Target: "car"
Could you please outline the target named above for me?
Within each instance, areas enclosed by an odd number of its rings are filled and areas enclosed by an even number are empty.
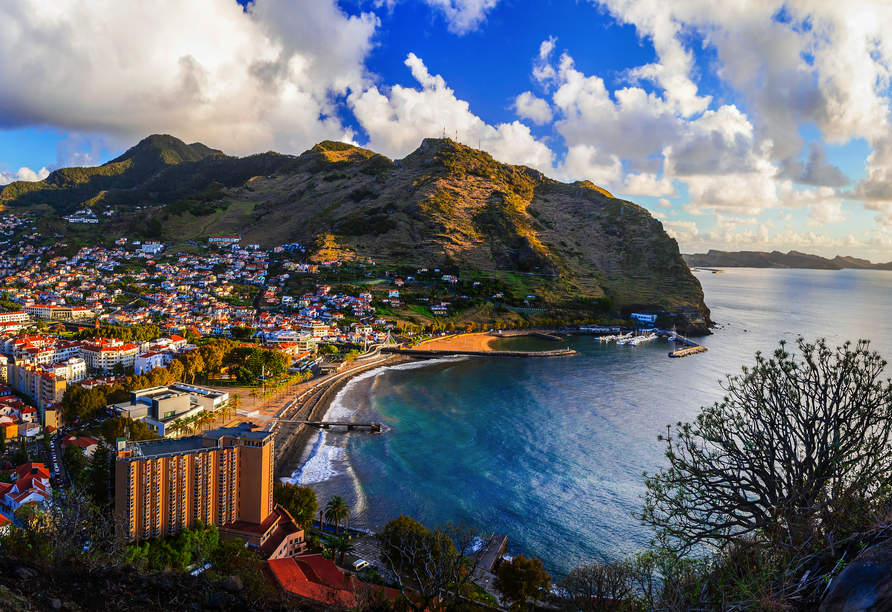
[[[357,559],[352,565],[353,571],[359,571],[363,569],[368,568],[370,564],[366,561],[362,559]]]

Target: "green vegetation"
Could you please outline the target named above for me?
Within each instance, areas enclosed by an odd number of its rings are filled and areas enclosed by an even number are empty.
[[[275,501],[288,511],[297,524],[306,529],[310,528],[319,506],[315,492],[312,488],[288,483],[276,482],[274,485],[273,494]]]
[[[528,559],[522,555],[518,555],[500,566],[494,585],[504,598],[511,602],[510,612],[522,612],[529,602],[532,610],[532,602],[544,598],[551,583],[551,576],[545,572],[542,562],[535,558]]]

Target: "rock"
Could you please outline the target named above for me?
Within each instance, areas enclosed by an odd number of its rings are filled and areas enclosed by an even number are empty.
[[[21,580],[25,580],[36,576],[35,572],[27,568],[23,567],[19,567],[14,571],[14,575]]]
[[[222,596],[219,594],[212,594],[208,599],[206,603],[206,607],[211,610],[218,610],[223,608],[225,603]]]
[[[233,576],[228,578],[220,583],[220,588],[228,593],[233,594],[240,592],[243,588],[243,584],[241,579],[237,576]]]
[[[51,601],[51,605],[54,610],[60,610],[62,607],[62,601],[57,598],[53,598]]]
[[[825,598],[820,607],[820,612],[885,612],[892,609],[892,538],[869,548],[864,551],[834,579]]]

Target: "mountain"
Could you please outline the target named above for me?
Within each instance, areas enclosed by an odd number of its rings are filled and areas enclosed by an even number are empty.
[[[535,295],[539,303],[582,310],[621,310],[697,306],[708,316],[700,285],[683,260],[676,242],[646,210],[584,180],[565,185],[527,167],[502,164],[487,154],[446,139],[427,139],[411,155],[396,161],[362,148],[339,142],[324,141],[298,157],[269,153],[238,159],[197,144],[187,145],[170,137],[152,136],[112,162],[95,169],[67,169],[84,180],[69,184],[52,175],[40,184],[14,183],[0,192],[6,206],[51,205],[57,214],[84,206],[115,213],[101,230],[104,235],[151,237],[177,243],[218,234],[240,233],[244,242],[269,247],[295,242],[308,246],[313,260],[373,261],[404,271],[423,267],[461,270],[463,277],[476,274],[496,280],[515,296]],[[60,222],[46,228],[59,233],[75,231]]]
[[[892,270],[892,262],[877,264],[873,264],[867,260],[846,256],[838,256],[831,260],[820,256],[803,253],[793,250],[786,254],[776,251],[768,253],[752,251],[730,252],[711,250],[705,254],[684,254],[683,258],[691,268],[700,267],[733,267],[822,269],[829,270],[852,269]]]
[[[273,152],[241,159],[229,156],[199,143],[189,145],[170,135],[153,135],[146,138],[117,158],[101,166],[65,168],[54,171],[45,180],[34,182],[18,181],[5,186],[0,193],[0,203],[12,207],[49,205],[58,213],[65,214],[81,208],[91,208],[100,204],[116,207],[125,207],[156,202],[168,202],[205,190],[214,181],[220,182],[224,185],[239,184],[256,174],[277,168],[290,158]]]

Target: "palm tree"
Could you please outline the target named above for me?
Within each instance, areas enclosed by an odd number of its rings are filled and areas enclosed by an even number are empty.
[[[350,509],[345,500],[339,496],[335,496],[327,503],[325,510],[325,518],[329,523],[334,522],[335,524],[335,533],[337,533],[341,521],[349,518],[350,513]]]
[[[240,394],[233,394],[230,399],[228,403],[227,408],[233,411],[238,411],[241,407],[242,403]]]
[[[343,566],[345,555],[354,551],[354,547],[346,535],[335,539],[329,542],[333,553],[339,553],[340,555],[339,565]]]
[[[166,426],[166,430],[175,436],[181,434],[184,430],[183,424],[179,418]]]
[[[256,404],[256,402],[257,398],[260,394],[256,387],[252,388],[249,394],[251,396],[253,401],[251,405]]]

